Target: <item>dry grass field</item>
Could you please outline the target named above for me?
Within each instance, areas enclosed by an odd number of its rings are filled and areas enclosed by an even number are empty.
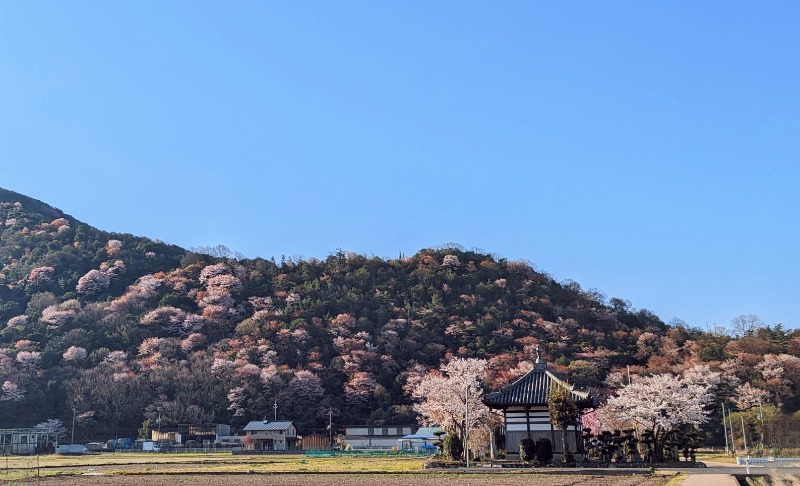
[[[95,485],[102,486],[140,484],[163,486],[202,484],[207,486],[240,485],[244,486],[269,485],[302,486],[365,486],[378,484],[382,486],[431,486],[454,485],[476,486],[489,484],[498,485],[520,486],[534,484],[541,486],[660,486],[669,483],[669,478],[656,476],[604,476],[570,475],[492,474],[485,475],[479,474],[402,474],[309,474],[197,475],[155,475],[144,476],[123,476],[50,478],[39,483],[46,485]]]
[[[673,476],[652,476],[648,474],[560,474],[538,470],[500,471],[496,469],[482,473],[432,472],[423,469],[424,459],[396,457],[359,457],[309,458],[299,455],[234,456],[228,453],[212,454],[114,454],[86,456],[43,456],[38,458],[32,457],[0,457],[0,480],[24,483],[33,482],[52,485],[175,485],[202,484],[206,486],[223,485],[285,485],[289,486],[400,485],[440,486],[445,485],[512,485],[535,484],[545,486],[662,486],[679,479]]]

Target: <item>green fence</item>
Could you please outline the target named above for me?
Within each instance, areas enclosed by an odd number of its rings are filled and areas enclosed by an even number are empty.
[[[306,451],[306,457],[350,457],[354,456],[363,457],[378,457],[397,456],[420,457],[429,456],[431,452],[424,450],[415,451],[411,450],[381,450],[360,449],[356,450],[312,450]]]

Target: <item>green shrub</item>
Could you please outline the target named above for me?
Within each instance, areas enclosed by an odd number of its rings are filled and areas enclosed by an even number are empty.
[[[535,459],[537,450],[536,443],[535,441],[529,438],[526,438],[520,441],[520,459],[523,461],[531,461]]]
[[[448,434],[445,438],[443,444],[444,453],[445,457],[449,458],[453,460],[460,460],[462,456],[463,450],[461,439],[457,436],[452,434]]]
[[[545,438],[541,438],[536,441],[535,447],[536,453],[536,457],[537,461],[545,463],[550,462],[553,458],[553,450],[552,443],[549,439]]]

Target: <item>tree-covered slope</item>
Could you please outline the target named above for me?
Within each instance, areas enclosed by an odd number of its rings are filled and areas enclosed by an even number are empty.
[[[42,202],[4,189],[0,189],[0,323],[23,312],[32,295],[49,291],[64,301],[76,297],[79,279],[92,269],[106,269],[111,278],[107,287],[91,295],[92,300],[101,300],[121,292],[141,275],[178,266],[180,258],[186,252],[178,247],[131,235],[110,233],[98,230]]]
[[[4,190],[0,194],[0,385],[0,425],[30,425],[48,418],[71,418],[73,405],[80,416],[78,435],[93,438],[134,434],[144,421],[160,413],[165,426],[171,423],[222,422],[238,424],[271,416],[276,402],[279,418],[295,419],[303,433],[326,424],[328,407],[335,409],[338,423],[405,423],[415,421],[407,391],[430,368],[451,356],[487,358],[490,365],[489,387],[496,388],[525,372],[537,345],[556,370],[580,386],[597,387],[630,364],[635,373],[663,372],[705,363],[769,389],[768,378],[741,364],[752,358],[751,346],[764,348],[753,367],[771,358],[782,367],[782,389],[773,396],[785,407],[796,409],[798,383],[788,377],[800,348],[799,335],[769,328],[776,337],[765,346],[766,338],[752,333],[747,341],[666,324],[647,310],[635,310],[623,299],[606,299],[597,292],[585,292],[574,282],[560,283],[529,265],[455,247],[422,250],[412,257],[386,260],[337,251],[323,260],[284,261],[213,258],[143,238],[99,231],[40,202]]]

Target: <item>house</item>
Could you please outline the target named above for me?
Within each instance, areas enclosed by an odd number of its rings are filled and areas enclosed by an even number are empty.
[[[404,436],[397,441],[399,450],[411,450],[415,452],[428,451],[437,451],[437,446],[444,437],[444,430],[440,427],[420,427],[415,433]],[[437,435],[437,432],[442,435]]]
[[[269,451],[282,451],[299,450],[299,440],[297,436],[296,428],[292,421],[251,421],[244,428],[245,435],[243,439],[246,450]]]
[[[534,440],[544,437],[552,441],[554,454],[561,454],[561,430],[554,427],[550,420],[548,405],[548,397],[553,386],[560,386],[569,389],[579,409],[592,407],[592,400],[587,392],[573,390],[572,386],[559,379],[547,369],[547,364],[539,358],[538,351],[533,370],[511,384],[494,393],[487,393],[482,400],[489,408],[502,411],[504,416],[505,449],[511,454],[518,454],[520,441],[528,437]],[[582,428],[579,421],[578,427],[568,427],[568,443],[571,452],[581,452],[582,442],[580,436]]]
[[[35,428],[11,428],[9,429],[0,429],[0,454],[7,455],[30,455],[34,454],[38,451],[45,451],[48,439],[55,439],[49,433],[41,429]]]
[[[408,425],[383,425],[377,426],[357,425],[355,426],[346,426],[345,443],[356,449],[392,449],[397,447],[399,439],[406,435],[416,432],[418,426]]]

